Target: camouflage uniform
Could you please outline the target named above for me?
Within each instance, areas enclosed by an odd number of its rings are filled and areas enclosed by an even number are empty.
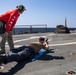
[[[5,53],[5,44],[7,39],[8,44],[10,48],[11,51],[14,47],[14,46],[12,35],[12,31],[10,31],[8,32],[8,36],[5,35],[5,22],[4,24],[1,20],[0,23],[0,33],[2,38],[1,41],[0,45],[1,49],[0,53]]]

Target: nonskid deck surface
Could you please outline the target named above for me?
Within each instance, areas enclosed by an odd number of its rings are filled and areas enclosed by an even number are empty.
[[[40,36],[42,36],[46,38],[49,38],[49,47],[51,51],[49,52],[51,53],[48,53],[42,56],[37,60],[33,62],[29,62],[25,61],[19,64],[15,62],[7,63],[9,64],[4,65],[5,68],[4,69],[0,71],[0,75],[31,75],[29,74],[34,75],[65,75],[66,72],[71,70],[72,71],[76,71],[76,35],[75,33],[69,34],[62,34],[46,33],[39,33],[35,34],[31,34],[15,35],[13,36],[15,47],[19,47],[23,45],[28,45],[29,43],[37,41]],[[8,43],[6,43],[6,52],[10,51],[9,50]]]

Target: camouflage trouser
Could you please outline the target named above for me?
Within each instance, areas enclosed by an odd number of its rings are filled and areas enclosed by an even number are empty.
[[[2,37],[0,45],[1,49],[0,53],[5,53],[5,47],[6,39],[10,48],[10,50],[14,49],[14,45],[12,35],[12,31],[9,31],[8,36],[5,35],[5,33],[2,33],[1,36]]]
[[[11,30],[8,34],[8,36],[4,36],[6,35],[4,34],[1,35],[2,38],[0,46],[1,46],[1,52],[0,53],[5,53],[5,47],[6,39],[10,48],[10,50],[14,49],[14,45],[12,35]]]

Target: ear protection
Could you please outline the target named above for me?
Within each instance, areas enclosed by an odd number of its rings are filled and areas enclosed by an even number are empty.
[[[24,6],[22,4],[15,7],[18,8],[19,12],[26,10]]]

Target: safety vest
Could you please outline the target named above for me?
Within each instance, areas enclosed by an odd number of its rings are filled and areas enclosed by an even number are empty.
[[[12,30],[16,23],[18,18],[20,15],[19,11],[17,10],[19,9],[13,9],[15,10],[10,10],[1,15],[0,16],[0,20],[4,21],[6,24],[6,29],[5,27],[7,33],[8,32],[11,30]]]

